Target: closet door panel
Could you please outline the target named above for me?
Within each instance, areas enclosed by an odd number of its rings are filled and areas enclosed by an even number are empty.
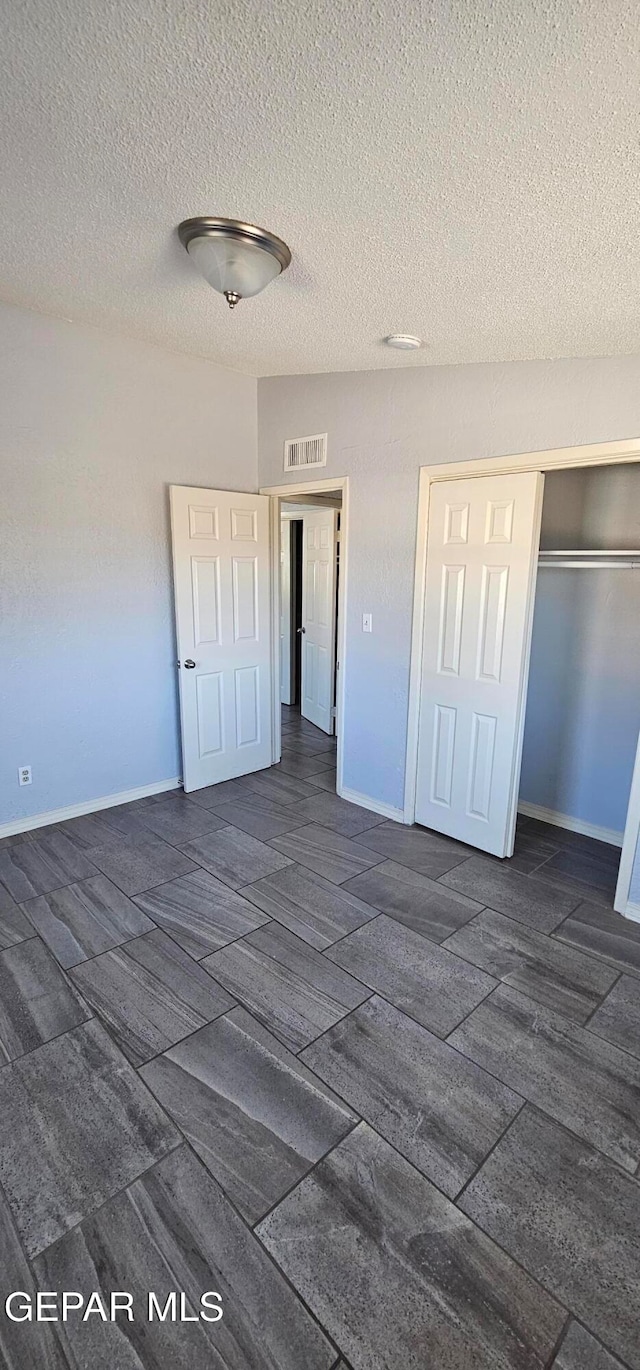
[[[435,483],[431,489],[428,533],[416,809],[417,822],[502,857],[512,853],[542,501],[543,475],[537,472]]]

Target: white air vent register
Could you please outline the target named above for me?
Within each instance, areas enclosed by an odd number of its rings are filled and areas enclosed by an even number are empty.
[[[327,458],[327,434],[320,434],[285,441],[284,448],[284,470],[288,471],[303,468],[326,466]]]

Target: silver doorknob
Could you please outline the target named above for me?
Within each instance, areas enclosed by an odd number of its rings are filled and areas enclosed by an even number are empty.
[[[186,669],[191,669],[195,668],[196,663],[191,659],[185,659],[184,665]]]
[[[305,627],[301,627],[296,630],[298,634],[304,634],[306,631]]]

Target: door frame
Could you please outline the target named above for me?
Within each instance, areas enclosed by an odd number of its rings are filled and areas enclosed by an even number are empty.
[[[291,703],[291,699],[293,672],[293,618],[292,614],[293,600],[293,588],[291,574],[292,551],[291,538],[291,518],[285,515],[281,517],[280,538],[280,626],[279,645],[282,645],[282,609],[283,599],[282,590],[285,579],[283,568],[287,567],[286,582],[286,591],[287,606],[286,617],[286,646],[285,653],[288,660],[288,702],[281,699],[281,703]],[[280,658],[279,685],[281,697],[283,690],[283,665],[281,651]],[[285,524],[287,528],[287,538],[283,537]]]
[[[404,802],[404,822],[411,825],[415,820],[418,740],[419,734],[428,531],[429,499],[431,486],[436,482],[530,471],[542,472],[583,467],[640,463],[640,437],[627,440],[538,451],[426,466],[420,467],[411,647]],[[629,908],[629,891],[633,861],[627,860],[621,863],[614,908],[626,916],[640,919],[640,915]],[[638,838],[640,838],[640,794],[631,793],[628,812],[638,824]],[[524,678],[528,682],[528,662]]]
[[[342,496],[340,526],[340,564],[338,594],[337,665],[336,678],[336,716],[337,750],[336,793],[342,797],[350,797],[344,791],[343,782],[346,658],[346,628],[348,577],[349,528],[349,478],[345,476],[315,481],[301,481],[260,488],[258,493],[271,496],[271,537],[272,581],[271,594],[272,616],[272,690],[273,712],[272,728],[273,748],[273,765],[281,760],[281,725],[279,647],[280,529],[281,499],[293,495],[305,496],[340,491]]]

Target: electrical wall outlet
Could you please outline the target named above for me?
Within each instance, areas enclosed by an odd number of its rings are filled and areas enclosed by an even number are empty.
[[[21,786],[30,785],[32,782],[32,770],[30,765],[18,767],[19,785]]]
[[[363,613],[362,618],[362,631],[370,633],[372,632],[372,613]]]

